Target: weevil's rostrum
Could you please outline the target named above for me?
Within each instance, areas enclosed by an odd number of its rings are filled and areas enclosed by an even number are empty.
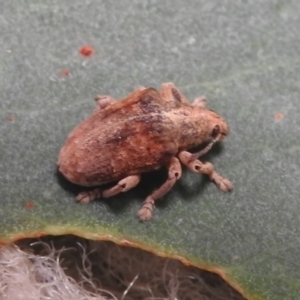
[[[191,105],[183,94],[171,83],[164,83],[159,91],[152,88],[139,88],[134,91],[126,98],[118,102],[109,96],[100,96],[96,97],[97,107],[91,116],[77,126],[70,134],[59,155],[58,164],[60,172],[73,183],[84,186],[96,186],[94,190],[80,193],[76,198],[79,203],[87,203],[98,198],[106,198],[128,190],[139,184],[141,173],[165,167],[168,169],[168,180],[148,197],[138,212],[138,217],[142,220],[147,220],[151,218],[155,201],[167,193],[181,176],[181,163],[194,172],[205,174],[224,192],[232,190],[231,182],[217,173],[211,163],[202,163],[198,158],[210,150],[214,143],[226,137],[228,133],[228,127],[224,119],[211,110],[206,109],[206,101],[204,97],[196,98]],[[209,141],[207,146],[199,152],[191,153],[186,150]],[[115,186],[106,189],[98,188],[101,184],[117,181]]]

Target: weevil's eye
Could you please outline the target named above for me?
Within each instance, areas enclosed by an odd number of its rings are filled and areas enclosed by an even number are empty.
[[[219,125],[215,125],[212,131],[211,135],[214,139],[215,138],[219,135],[220,131],[220,126]]]

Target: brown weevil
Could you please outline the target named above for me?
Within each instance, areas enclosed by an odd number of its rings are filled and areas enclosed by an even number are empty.
[[[213,111],[206,109],[206,101],[204,97],[196,98],[191,105],[187,99],[172,83],[164,83],[159,91],[155,89],[142,87],[135,90],[126,98],[118,102],[110,96],[100,96],[96,98],[97,106],[94,112],[71,132],[59,154],[58,164],[59,170],[69,181],[82,186],[97,186],[107,183],[117,181],[116,185],[110,188],[102,189],[98,187],[93,190],[80,193],[76,198],[79,203],[87,203],[98,198],[105,198],[113,196],[121,192],[125,192],[134,187],[138,184],[142,173],[165,167],[168,169],[168,178],[164,184],[148,196],[138,212],[138,217],[143,221],[151,219],[155,201],[167,193],[181,176],[181,163],[194,172],[205,174],[224,192],[232,190],[232,183],[227,179],[220,176],[209,162],[204,163],[197,159],[210,150],[215,143],[225,138],[228,133],[228,123]],[[195,153],[186,151],[205,142],[209,142],[205,148]]]

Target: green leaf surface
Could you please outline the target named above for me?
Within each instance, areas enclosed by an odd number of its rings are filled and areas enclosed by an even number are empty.
[[[300,2],[296,0],[286,1],[193,1],[139,1],[135,0],[113,1],[40,1],[11,0],[1,1],[0,24],[0,202],[0,240],[5,243],[24,236],[73,233],[95,239],[109,239],[122,243],[128,241],[162,255],[181,256],[195,265],[218,272],[251,299],[299,299],[300,289],[299,271],[300,267],[300,184],[300,146],[299,137],[300,115],[300,61],[299,56],[300,34]],[[231,131],[229,138],[204,158],[214,163],[219,173],[231,179],[235,188],[231,194],[224,194],[201,176],[186,171],[171,192],[158,203],[152,221],[141,224],[136,217],[136,212],[149,192],[164,180],[163,172],[145,175],[140,185],[128,193],[84,206],[74,203],[74,197],[79,189],[69,184],[58,176],[56,166],[58,153],[70,131],[94,109],[93,97],[98,94],[108,94],[118,98],[126,96],[133,88],[141,85],[159,87],[161,82],[173,81],[190,100],[199,95],[207,95],[209,107],[216,111],[228,121]],[[82,57],[78,51],[83,45],[91,45],[96,51],[91,57]],[[70,71],[69,77],[60,73],[66,69]]]

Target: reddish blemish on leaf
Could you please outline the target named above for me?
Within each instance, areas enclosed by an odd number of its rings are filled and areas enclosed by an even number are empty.
[[[11,122],[15,121],[15,117],[12,115],[10,116],[9,117],[8,115],[7,120]]]
[[[60,75],[64,77],[68,77],[70,75],[70,71],[67,69],[63,69],[62,71],[61,69]]]
[[[81,47],[79,51],[81,55],[86,56],[86,57],[91,56],[94,52],[94,48],[90,46],[85,46]]]
[[[282,113],[276,113],[274,116],[275,119],[278,120],[284,119],[282,118],[284,117]]]
[[[34,207],[34,203],[30,201],[28,201],[25,203],[25,207],[28,209],[32,209]]]

